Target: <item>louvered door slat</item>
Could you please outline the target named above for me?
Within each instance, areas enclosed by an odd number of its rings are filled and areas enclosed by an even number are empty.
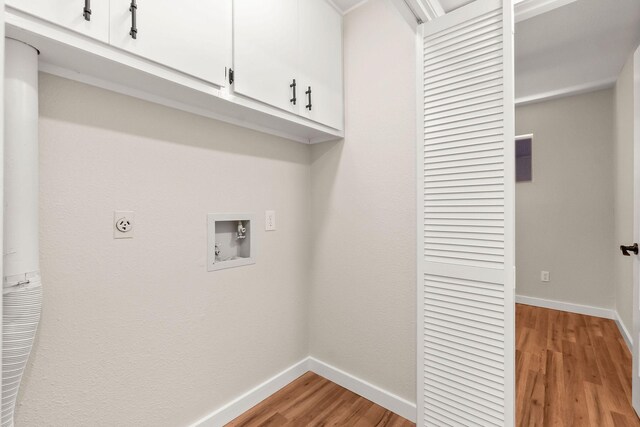
[[[425,108],[434,110],[441,106],[440,110],[447,110],[460,107],[477,105],[478,103],[500,99],[500,92],[501,78],[494,78],[492,79],[485,79],[482,81],[477,81],[472,85],[465,85],[461,87],[438,90],[432,90],[424,94]],[[455,102],[465,101],[465,104],[461,106],[455,105]]]
[[[430,156],[425,157],[424,162],[425,166],[428,166],[432,170],[444,169],[464,165],[469,158],[468,156],[458,155],[453,158],[442,159],[440,158],[433,158]],[[477,164],[483,165],[488,164],[501,163],[502,159],[502,153],[500,149],[493,153],[486,153],[481,155],[475,154],[473,158],[476,159]]]
[[[426,365],[439,369],[446,372],[455,372],[466,376],[472,380],[482,384],[486,384],[500,390],[504,385],[504,383],[500,381],[496,381],[496,376],[482,369],[477,369],[471,368],[463,364],[457,363],[452,359],[444,357],[433,358],[426,355],[425,356]],[[426,391],[430,389],[429,384],[425,386]],[[438,392],[438,390],[434,390],[434,394]]]
[[[467,326],[467,325],[454,322],[455,323],[448,323],[436,316],[428,316],[425,318],[424,331],[437,330],[449,334],[462,337],[470,343],[477,342],[481,342],[492,347],[502,339],[496,334],[500,334],[502,330],[494,332],[488,331],[484,331],[483,335],[478,335],[476,330]],[[486,343],[488,339],[490,342]]]
[[[445,410],[459,418],[462,426],[488,426],[499,425],[502,421],[500,418],[494,417],[482,410],[477,410],[472,404],[457,401],[449,396],[443,390],[438,393],[434,393],[429,390],[425,390],[425,402],[440,406]]]
[[[425,53],[425,60],[429,60],[430,64],[437,65],[442,64],[455,59],[459,59],[463,58],[467,55],[482,49],[489,50],[501,47],[501,44],[492,39],[484,40],[479,42],[460,45],[456,49],[452,48],[438,54],[432,55]]]
[[[424,67],[424,78],[436,78],[440,75],[447,73],[456,73],[459,71],[464,72],[465,69],[480,66],[485,66],[492,63],[500,63],[502,58],[502,53],[499,45],[484,51],[475,53],[462,60],[456,61],[449,63],[441,63],[439,66],[430,68]]]
[[[457,143],[453,146],[473,146],[475,142],[482,138],[484,143],[495,142],[502,142],[498,140],[502,137],[501,124],[496,123],[485,127],[485,129],[477,129],[464,132],[451,132],[438,135],[433,134],[429,135],[430,143],[424,147],[425,151],[441,150],[444,147],[436,145],[447,143]],[[480,143],[475,144],[476,145],[480,146]],[[496,148],[504,148],[499,146]],[[457,144],[459,142],[462,144]]]
[[[502,57],[502,46],[496,45],[491,45],[491,46],[476,50],[473,52],[459,57],[455,57],[448,60],[442,61],[435,63],[424,64],[423,69],[426,77],[430,77],[432,73],[436,73],[443,69],[448,70],[474,64],[487,58],[486,57],[492,57],[497,56]]]
[[[455,113],[449,112],[447,114],[441,113],[438,115],[433,115],[433,119],[427,126],[441,125],[445,125],[466,120],[476,119],[481,118],[485,119],[490,116],[496,114],[501,113],[500,108],[496,109],[496,105],[494,105],[481,108],[471,108],[467,111]]]
[[[418,426],[509,426],[513,424],[513,271],[513,103],[512,6],[505,0],[477,0],[472,3],[424,25],[422,76],[424,116],[420,118],[423,138],[420,145],[418,206],[419,214],[419,378],[420,388]]]
[[[435,339],[448,343],[455,348],[462,348],[483,353],[483,357],[495,360],[502,360],[502,352],[496,352],[494,348],[478,341],[472,341],[465,338],[460,338],[459,336],[452,334],[448,331],[444,332],[432,328],[426,330],[425,336],[429,336]]]
[[[502,31],[502,26],[499,17],[496,16],[496,18],[492,20],[482,20],[477,26],[468,28],[464,32],[456,33],[456,36],[441,40],[435,41],[431,41],[430,46],[440,52],[444,51],[447,48],[458,46],[464,43],[476,43],[492,37],[497,32]]]
[[[434,371],[433,376],[433,381],[452,390],[456,390],[459,392],[466,392],[473,396],[484,399],[489,402],[497,405],[501,405],[502,401],[500,397],[495,397],[487,390],[479,390],[476,388],[469,385],[469,383],[463,384],[457,381],[454,377],[444,375],[440,375]]]
[[[471,155],[465,156],[465,160],[471,159],[475,159],[476,153],[480,151],[499,150],[499,153],[492,153],[492,155],[503,156],[502,150],[503,146],[500,137],[500,132],[492,129],[491,131],[487,131],[477,132],[472,135],[454,135],[443,138],[432,137],[433,143],[424,149],[426,164],[429,160],[436,161],[448,161],[450,157],[443,159],[437,159],[438,156],[450,156],[456,154],[461,154],[468,153]]]
[[[465,78],[457,77],[436,83],[432,86],[425,88],[425,96],[429,97],[444,94],[448,94],[452,91],[459,90],[471,91],[480,89],[484,85],[493,83],[498,84],[502,77],[501,73],[491,69],[489,70],[482,70],[473,74],[471,74]]]
[[[425,418],[429,423],[429,425],[437,426],[450,427],[455,427],[455,421],[454,421],[449,418],[445,416],[442,416],[442,417],[438,414],[432,414],[425,416]]]
[[[492,138],[488,138],[488,142],[483,145],[478,144],[478,146],[468,146],[456,147],[452,149],[445,147],[440,147],[432,148],[426,159],[425,157],[425,165],[431,163],[451,160],[455,160],[463,158],[473,158],[473,156],[502,156],[502,147],[500,142],[492,140]]]

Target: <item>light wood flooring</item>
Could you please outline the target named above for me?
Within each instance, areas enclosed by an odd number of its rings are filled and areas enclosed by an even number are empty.
[[[302,427],[307,426],[343,426],[366,427],[370,426],[387,427],[413,427],[415,424],[328,380],[314,373],[308,372],[284,388],[256,406],[227,425],[227,427],[290,426]]]
[[[640,421],[631,406],[631,355],[614,321],[606,319],[523,305],[516,305],[516,332],[517,418],[518,426],[582,426],[609,427],[640,426]]]

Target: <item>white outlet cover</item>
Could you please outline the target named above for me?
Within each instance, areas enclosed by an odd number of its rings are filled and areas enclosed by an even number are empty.
[[[271,210],[267,210],[269,211],[265,211],[265,231],[275,231],[276,229],[276,216],[275,211]]]
[[[547,271],[541,271],[541,281],[546,283],[550,281],[550,273]]]
[[[135,224],[134,219],[134,211],[114,211],[114,219],[112,224],[114,233],[114,239],[129,239],[134,237]],[[118,223],[122,220],[127,221],[129,225],[127,231],[120,231],[118,228]]]

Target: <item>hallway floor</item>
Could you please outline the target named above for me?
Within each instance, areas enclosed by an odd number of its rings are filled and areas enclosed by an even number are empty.
[[[614,321],[606,319],[524,305],[516,305],[516,336],[517,414],[518,426],[588,426],[607,427],[640,426],[640,422],[631,405],[631,354]]]

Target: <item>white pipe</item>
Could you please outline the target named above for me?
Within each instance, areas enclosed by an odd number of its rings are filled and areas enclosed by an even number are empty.
[[[6,39],[5,68],[5,182],[4,195],[5,199],[4,238],[4,275],[8,277],[39,271],[38,214],[38,53],[33,47],[12,39]]]
[[[5,117],[4,130],[4,231],[3,254],[4,269],[3,286],[2,373],[2,399],[0,420],[2,427],[13,427],[16,402],[20,384],[33,344],[41,314],[42,294],[39,267],[38,218],[38,52],[33,47],[12,39],[5,39],[5,58],[4,105]]]

